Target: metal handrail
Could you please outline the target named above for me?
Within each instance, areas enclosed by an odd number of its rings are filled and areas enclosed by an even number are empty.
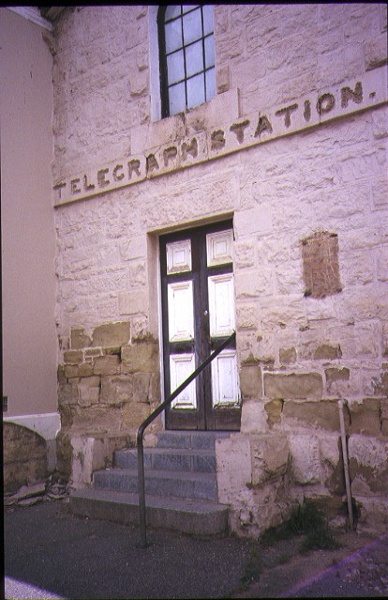
[[[156,417],[171,404],[172,401],[200,374],[220,353],[224,349],[235,339],[235,332],[233,332],[209,357],[205,359],[197,369],[162,403],[143,421],[138,430],[137,435],[138,474],[139,498],[140,531],[141,539],[141,547],[147,547],[146,530],[146,517],[145,494],[144,456],[143,437],[145,430]]]

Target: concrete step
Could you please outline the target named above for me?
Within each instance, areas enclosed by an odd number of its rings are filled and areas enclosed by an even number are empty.
[[[145,473],[145,486],[146,494],[157,495],[163,497],[170,497],[201,499],[217,501],[218,497],[217,492],[217,485],[215,473],[201,473],[182,471],[147,470]],[[93,476],[93,484],[94,488],[123,492],[138,493],[138,473],[136,469],[114,468],[95,472]]]
[[[207,473],[216,472],[216,458],[214,449],[181,449],[162,447],[144,448],[144,463],[145,469],[177,471],[190,471]],[[115,451],[115,466],[121,468],[137,469],[138,460],[137,449]]]
[[[217,536],[226,535],[228,531],[228,506],[215,502],[200,500],[156,497],[151,495],[146,495],[146,520],[148,526],[178,531],[186,534],[202,536]],[[73,491],[69,507],[71,512],[76,515],[99,519],[105,519],[127,525],[139,525],[138,495],[129,493],[117,492],[89,488],[83,490]]]
[[[230,436],[230,432],[192,431],[165,431],[158,434],[157,443],[157,448],[174,448],[200,450],[209,449],[215,449],[215,443],[216,439],[228,437]]]

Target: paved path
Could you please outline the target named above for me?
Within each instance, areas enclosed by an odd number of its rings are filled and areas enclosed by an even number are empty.
[[[184,536],[171,532],[148,530],[149,546],[145,549],[139,546],[139,529],[108,522],[76,517],[68,513],[66,501],[45,502],[26,508],[7,509],[5,513],[5,586],[7,599],[30,598],[64,598],[68,600],[95,599],[159,599],[319,597],[388,597],[388,535],[376,539],[359,537],[354,533],[347,537],[347,544],[338,551],[315,551],[303,557],[299,554],[293,541],[267,549],[260,548],[260,559],[264,568],[246,590],[242,589],[241,582],[247,571],[251,550],[250,542],[232,537],[207,540]]]

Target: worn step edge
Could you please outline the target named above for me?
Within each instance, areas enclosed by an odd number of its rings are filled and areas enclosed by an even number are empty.
[[[202,472],[216,472],[216,455],[214,450],[210,449],[187,449],[165,448],[146,448],[144,451],[144,464],[146,469],[165,469],[178,471],[181,470],[186,470]],[[138,456],[137,449],[131,449],[116,451],[114,461],[115,467],[122,468],[133,468],[137,466]]]
[[[207,473],[176,471],[147,470],[145,474],[145,486],[146,492],[152,495],[159,495],[165,497],[171,496],[180,498],[185,497],[191,497],[194,499],[204,499],[217,501],[217,481],[214,473]],[[93,485],[95,489],[115,491],[126,493],[137,493],[138,489],[138,474],[137,470],[131,469],[123,469],[116,468],[94,472]]]
[[[203,536],[227,535],[228,531],[228,506],[213,502],[188,499],[166,498],[151,496],[146,496],[146,513],[147,525],[154,528],[173,530],[188,534]],[[139,505],[138,494],[132,494],[120,492],[110,492],[89,488],[82,490],[74,491],[70,498],[69,509],[75,515],[112,521],[127,525],[139,525]]]

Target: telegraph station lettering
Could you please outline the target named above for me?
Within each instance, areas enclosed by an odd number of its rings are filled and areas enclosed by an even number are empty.
[[[365,74],[363,82],[358,80],[333,90],[317,94],[315,98],[306,97],[299,100],[262,113],[251,115],[226,126],[221,126],[214,129],[157,149],[111,163],[92,171],[83,173],[66,180],[59,181],[53,188],[55,196],[54,202],[56,206],[104,193],[173,171],[221,157],[227,154],[234,152],[315,126],[333,119],[387,102],[383,76],[378,77],[376,71]]]

